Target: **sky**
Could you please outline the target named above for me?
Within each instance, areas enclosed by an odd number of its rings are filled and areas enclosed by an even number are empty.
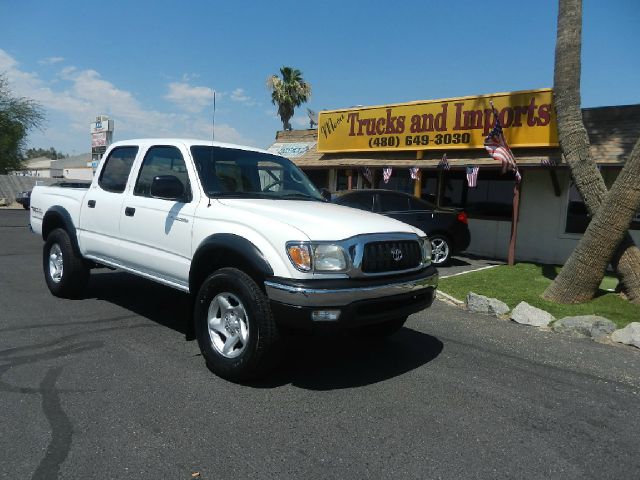
[[[15,94],[35,99],[44,109],[47,119],[43,130],[30,133],[29,147],[54,148],[70,155],[90,151],[90,122],[103,113],[115,121],[114,140],[162,136],[210,139],[212,134],[213,95],[216,91],[215,140],[267,148],[282,127],[265,82],[283,66],[298,68],[312,87],[311,101],[297,109],[291,125],[295,128],[308,128],[307,107],[313,111],[552,87],[558,2],[549,0],[525,1],[472,0],[338,1],[181,0],[111,0],[107,2],[32,0],[0,0],[0,72],[6,75]],[[583,14],[582,107],[640,103],[640,2],[636,0],[585,0]]]

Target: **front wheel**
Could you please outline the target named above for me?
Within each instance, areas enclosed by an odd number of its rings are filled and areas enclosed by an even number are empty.
[[[43,249],[43,269],[46,282],[49,289],[53,295],[65,298],[73,298],[79,296],[87,286],[90,272],[82,257],[75,252],[69,236],[65,230],[58,228],[49,233]]]
[[[449,239],[443,235],[437,234],[429,237],[431,245],[432,255],[432,263],[437,266],[445,266],[450,262],[451,258],[451,244]]]
[[[271,311],[267,297],[250,276],[235,268],[223,268],[210,275],[204,282],[197,295],[194,316],[195,329],[200,349],[209,369],[219,376],[234,381],[246,380],[263,372],[273,365],[279,336]]]

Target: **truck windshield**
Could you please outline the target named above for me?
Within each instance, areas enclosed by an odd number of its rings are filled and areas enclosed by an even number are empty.
[[[282,199],[323,200],[322,195],[301,170],[290,161],[280,156],[238,149],[204,146],[191,146],[191,152],[203,189],[209,197],[260,198]]]

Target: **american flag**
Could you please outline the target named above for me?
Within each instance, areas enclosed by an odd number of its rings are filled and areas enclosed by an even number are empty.
[[[413,167],[409,169],[411,178],[415,180],[419,178],[420,178],[420,169],[417,167]]]
[[[383,169],[383,177],[384,183],[388,183],[389,180],[392,174],[392,168],[390,167],[386,167],[384,168]]]
[[[506,141],[500,121],[497,113],[494,108],[494,113],[496,118],[496,122],[494,127],[485,139],[484,144],[487,151],[492,158],[502,163],[502,170],[504,174],[507,170],[516,172],[515,173],[517,183],[522,179],[516,163],[515,158]]]
[[[373,175],[369,167],[364,167],[363,171],[363,175],[365,179],[369,182],[369,184],[373,186]]]
[[[450,169],[450,165],[448,161],[447,154],[445,153],[444,152],[443,156],[438,165],[438,169],[439,168],[446,170],[448,170]]]
[[[472,188],[476,187],[477,183],[477,179],[479,170],[479,166],[470,166],[470,165],[466,167],[466,174],[468,185],[471,189]]]

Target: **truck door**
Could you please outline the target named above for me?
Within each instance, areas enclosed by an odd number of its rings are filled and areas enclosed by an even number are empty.
[[[127,239],[127,244],[122,253],[125,265],[143,273],[188,288],[188,277],[191,260],[192,231],[194,215],[199,199],[199,192],[191,186],[197,184],[197,178],[190,162],[184,162],[189,153],[176,146],[152,146],[145,153],[134,187],[126,193],[120,227],[122,236]],[[153,180],[159,176],[173,176],[182,183],[184,194],[182,198],[170,200],[154,197],[151,188]]]
[[[122,246],[119,227],[124,194],[138,150],[138,146],[121,146],[113,149],[103,163],[101,168],[97,182],[93,182],[88,191],[81,207],[78,234],[80,248],[84,255],[119,263]]]

